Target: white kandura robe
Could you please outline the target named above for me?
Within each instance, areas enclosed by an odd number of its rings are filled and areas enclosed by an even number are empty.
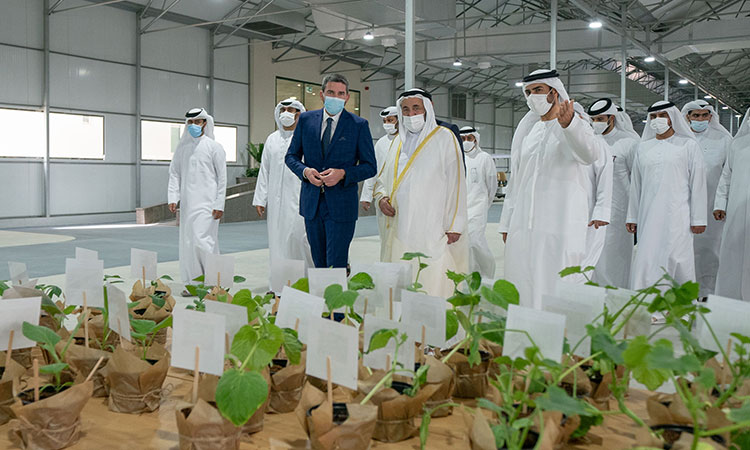
[[[601,153],[595,162],[588,167],[587,173],[590,184],[588,188],[589,221],[595,220],[609,223],[611,219],[611,212],[613,177],[613,164],[611,150],[606,142],[602,147]],[[600,258],[605,242],[608,225],[596,228],[592,225],[587,229],[586,248],[586,257],[582,265],[584,267],[595,266]],[[594,138],[599,139],[599,135]]]
[[[408,153],[401,145],[389,154],[381,174],[376,181],[375,196],[377,200],[385,196],[391,197],[391,204],[396,210],[395,217],[386,217],[385,262],[398,262],[405,252],[420,252],[430,257],[423,261],[429,265],[420,275],[419,281],[429,295],[446,298],[451,296],[455,286],[445,275],[448,270],[464,273],[468,270],[468,240],[466,235],[467,223],[466,188],[460,147],[452,131],[443,127],[437,127],[437,132],[420,148],[423,142],[412,142],[417,146]],[[449,246],[446,232],[462,233],[460,239]],[[410,138],[402,136],[408,143]],[[418,273],[415,266],[413,274]]]
[[[677,135],[663,140],[651,139],[639,144],[632,173],[627,222],[637,224],[637,246],[631,269],[631,289],[642,289],[652,285],[664,274],[663,267],[679,284],[695,279],[693,236],[690,226],[705,226],[707,218],[705,173],[702,153],[696,141]]]
[[[604,246],[594,273],[594,281],[603,286],[612,286],[627,289],[630,285],[630,268],[634,243],[633,234],[627,232],[626,225],[631,173],[639,141],[618,128],[614,128],[611,132],[602,136],[609,145],[614,159],[610,224],[605,228],[606,232]]]
[[[707,210],[708,225],[705,232],[694,236],[695,265],[696,271],[696,280],[700,285],[700,296],[703,297],[714,293],[719,263],[719,254],[724,222],[714,220],[712,214],[715,195],[729,147],[732,141],[731,137],[710,127],[702,133],[694,133],[703,152],[704,165],[706,174],[707,198],[708,199]]]
[[[188,136],[178,145],[169,168],[168,203],[180,203],[179,232],[179,254],[181,278],[184,283],[189,283],[197,277],[204,274],[205,262],[205,254],[219,254],[218,236],[219,220],[214,219],[212,214],[213,210],[223,211],[226,197],[226,156],[223,147],[214,140],[207,136],[196,138]]]
[[[726,216],[721,243],[718,274],[716,285],[716,294],[722,296],[746,301],[750,301],[750,175],[750,134],[738,139],[735,139],[730,148],[717,188],[714,205],[714,210],[722,210],[726,212]]]
[[[562,129],[557,120],[540,121],[533,125],[518,151],[511,154],[511,180],[500,223],[499,231],[508,233],[505,251],[505,279],[513,283],[519,291],[521,306],[541,309],[543,294],[554,294],[560,271],[567,267],[582,265],[586,254],[586,241],[589,212],[588,199],[588,166],[597,160],[602,151],[603,141],[594,137],[593,129],[582,119],[575,116],[568,128]]]
[[[269,257],[271,261],[281,259],[304,260],[309,268],[313,266],[309,244],[307,239],[303,217],[299,213],[299,201],[301,185],[301,180],[285,165],[285,157],[294,132],[276,130],[268,136],[265,142],[261,160],[261,164],[253,200],[253,206],[264,206],[266,210],[268,233]],[[273,289],[281,289],[281,286],[269,286]]]
[[[495,259],[486,238],[486,228],[488,217],[488,213],[494,199],[498,187],[496,166],[492,156],[483,151],[477,146],[471,151],[465,153],[467,193],[467,197],[469,252],[469,272],[478,271],[484,280],[493,280],[495,275]]]
[[[360,198],[360,202],[369,202],[375,210],[377,219],[381,246],[380,261],[384,261],[386,224],[386,217],[376,204],[372,204],[374,191],[377,178],[382,171],[386,161],[389,151],[396,151],[398,144],[397,134],[391,135],[387,134],[378,139],[374,147],[377,166],[377,175],[364,181]]]

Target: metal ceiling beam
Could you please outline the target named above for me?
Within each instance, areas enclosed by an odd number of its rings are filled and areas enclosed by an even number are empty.
[[[144,34],[149,28],[166,14],[175,6],[182,0],[173,0],[173,1],[167,8],[163,9],[160,13],[141,29],[141,34]]]
[[[51,8],[49,15],[59,13],[76,10],[85,9],[112,4],[119,3],[126,0],[109,0],[102,2],[94,4],[82,5],[73,7],[61,9],[57,9]],[[63,0],[59,0],[55,5],[59,5]]]

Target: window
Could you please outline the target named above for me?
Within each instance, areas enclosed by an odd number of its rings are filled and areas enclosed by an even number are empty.
[[[43,112],[37,111],[32,111],[8,109],[0,109],[0,122],[9,127],[12,131],[5,133],[0,143],[0,157],[20,157],[43,158],[46,152],[45,129],[45,117]]]
[[[171,161],[173,155],[182,135],[184,127],[184,123],[142,120],[141,122],[142,142],[142,160]],[[227,162],[236,162],[237,158],[237,127],[215,126],[214,131],[216,141],[222,145],[225,151]]]
[[[455,118],[459,118],[466,119],[466,107],[467,97],[465,93],[451,93],[451,116]]]
[[[60,113],[50,113],[49,123],[50,143],[50,158],[99,159],[104,159],[104,118],[100,116],[95,116]]]
[[[293,98],[301,101],[307,110],[322,109],[323,103],[320,97],[320,83],[313,83],[276,77],[276,103],[289,98]],[[347,111],[360,116],[360,92],[355,90],[350,89],[350,98],[345,107]]]

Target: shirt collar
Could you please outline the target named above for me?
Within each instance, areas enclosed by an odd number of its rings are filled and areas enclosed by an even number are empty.
[[[323,117],[324,123],[328,118],[332,118],[334,122],[337,122],[339,119],[343,111],[343,110],[337,114],[335,115],[330,115],[323,107],[323,111],[324,115]]]

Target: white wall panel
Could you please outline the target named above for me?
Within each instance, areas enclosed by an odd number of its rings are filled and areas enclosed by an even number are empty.
[[[214,51],[214,77],[247,83],[248,79],[248,49],[247,45],[239,45],[235,47],[221,48]],[[223,45],[242,44],[246,44],[247,40],[233,37],[221,44]]]
[[[215,89],[214,104],[215,111],[208,111],[213,114],[216,121],[243,124],[248,124],[248,89],[247,85],[216,80],[214,82]]]
[[[126,163],[135,163],[135,117],[131,116],[112,114],[105,114],[104,123],[104,129],[105,161],[109,162]]]
[[[142,112],[143,116],[173,117],[177,119],[184,119],[184,113],[193,107],[208,107],[208,79],[204,78],[146,69],[142,69]]]
[[[492,113],[493,105],[490,101],[489,103],[475,103],[474,108],[476,115],[473,121],[479,122],[492,123]]]
[[[370,104],[379,107],[385,107],[395,105],[397,95],[393,90],[395,85],[394,81],[387,79],[369,82],[365,82],[370,86]],[[380,78],[380,74],[376,74],[374,78]]]
[[[376,140],[385,135],[385,132],[382,126],[382,119],[379,115],[382,109],[379,107],[370,107],[370,112],[369,112],[371,120],[369,120],[370,130],[372,137]]]
[[[495,148],[499,150],[504,150],[509,151],[511,147],[512,140],[513,134],[513,130],[509,127],[501,126],[497,126],[495,130]]]
[[[43,214],[43,186],[44,180],[43,167],[42,163],[4,163],[0,159],[0,180],[2,180],[2,208],[0,208],[0,217],[15,217],[38,216]]]
[[[0,102],[33,105],[41,105],[43,96],[43,52],[0,45],[0,92]]]
[[[50,211],[52,215],[132,211],[135,207],[134,166],[97,164],[59,164],[51,163],[50,168]]]
[[[429,88],[428,89],[431,93],[435,112],[437,116],[445,117],[449,117],[450,109],[450,97],[446,88],[433,89]]]
[[[152,67],[205,76],[209,76],[209,31],[194,27],[154,33],[143,34],[141,46],[142,54],[142,66]],[[148,30],[150,31],[160,28],[182,25],[177,23],[160,20]],[[142,21],[142,26],[146,25],[152,18],[147,18]]]
[[[110,63],[80,58],[50,54],[50,101],[52,107],[133,113],[134,108],[135,68],[120,64]]]
[[[141,206],[146,207],[167,202],[167,192],[169,172],[169,166],[165,164],[163,165],[142,165],[141,188]]]
[[[0,4],[0,43],[4,43],[37,48],[43,48],[43,15],[44,0],[3,0]]]
[[[135,64],[135,37],[136,17],[134,13],[113,8],[95,7],[50,15],[50,49],[54,51],[109,60]]]
[[[248,159],[249,155],[248,155],[246,150],[246,146],[249,141],[248,135],[249,137],[248,127],[237,127],[237,160],[235,164],[241,164],[247,166]]]

